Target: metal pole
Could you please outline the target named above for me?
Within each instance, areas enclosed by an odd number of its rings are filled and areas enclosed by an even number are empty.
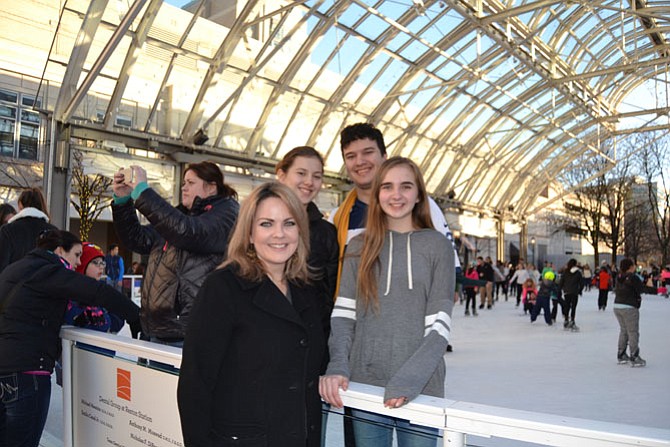
[[[453,431],[444,430],[443,443],[443,447],[466,447],[465,434]]]
[[[63,443],[64,447],[73,447],[73,415],[72,382],[72,354],[74,342],[66,339],[62,339],[62,353],[63,395]]]

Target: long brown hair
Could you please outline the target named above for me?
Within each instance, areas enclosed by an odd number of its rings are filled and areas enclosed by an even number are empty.
[[[412,218],[413,226],[418,229],[429,228],[433,229],[427,192],[421,171],[413,161],[407,158],[396,156],[388,159],[382,163],[373,181],[371,198],[368,211],[363,247],[361,251],[357,286],[358,298],[362,300],[366,309],[371,303],[374,310],[378,310],[379,305],[378,294],[378,287],[379,259],[388,227],[386,215],[382,209],[379,200],[379,194],[383,180],[391,169],[400,166],[405,166],[412,170],[418,190],[418,200],[412,211]]]
[[[261,202],[272,197],[280,199],[287,207],[298,226],[299,237],[296,251],[286,264],[285,269],[286,279],[290,281],[297,280],[306,283],[310,280],[307,263],[309,252],[309,226],[307,214],[305,208],[292,190],[288,187],[277,182],[267,182],[255,188],[249,196],[242,202],[237,220],[228,246],[227,259],[221,264],[220,268],[233,264],[239,268],[238,273],[241,277],[253,281],[261,281],[267,273],[262,264],[255,255],[250,239],[257,210]]]

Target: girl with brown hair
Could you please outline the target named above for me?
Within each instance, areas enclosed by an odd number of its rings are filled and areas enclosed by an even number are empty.
[[[454,250],[449,240],[433,228],[425,185],[419,168],[408,158],[392,157],[383,163],[374,180],[365,233],[350,240],[344,260],[342,278],[331,322],[332,332],[329,343],[331,359],[325,376],[321,378],[320,391],[323,399],[337,408],[342,406],[338,388],[346,390],[350,381],[384,387],[383,405],[390,408],[400,407],[420,394],[444,397],[445,366],[443,359],[449,340],[455,283]],[[436,446],[437,430],[413,425],[408,421],[354,409],[354,434],[359,445],[391,445],[395,426],[399,446]]]

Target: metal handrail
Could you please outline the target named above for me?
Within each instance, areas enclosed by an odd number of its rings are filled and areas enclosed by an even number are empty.
[[[670,447],[670,430],[594,420],[574,418],[431,397],[422,395],[400,408],[390,409],[383,406],[383,388],[351,382],[348,390],[341,393],[345,406],[408,420],[415,424],[433,427],[443,430],[443,446],[464,447],[467,435],[486,437],[496,437],[551,446],[580,447],[585,446],[594,447],[617,446]],[[116,351],[123,354],[174,365],[178,367],[181,363],[181,349],[80,328],[64,327],[61,332],[63,343],[63,364],[70,363],[72,350],[76,341]],[[72,446],[71,432],[72,417],[66,413],[74,410],[68,393],[64,393],[65,446]],[[68,368],[64,368],[64,390],[71,386]]]

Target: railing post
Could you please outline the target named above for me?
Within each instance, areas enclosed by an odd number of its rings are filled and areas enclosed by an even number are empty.
[[[61,359],[62,369],[63,409],[63,422],[64,428],[63,439],[64,447],[73,447],[73,414],[72,410],[73,406],[72,397],[72,354],[74,341],[62,338],[62,355]]]
[[[465,434],[460,432],[450,431],[445,430],[443,437],[444,447],[465,447]]]

